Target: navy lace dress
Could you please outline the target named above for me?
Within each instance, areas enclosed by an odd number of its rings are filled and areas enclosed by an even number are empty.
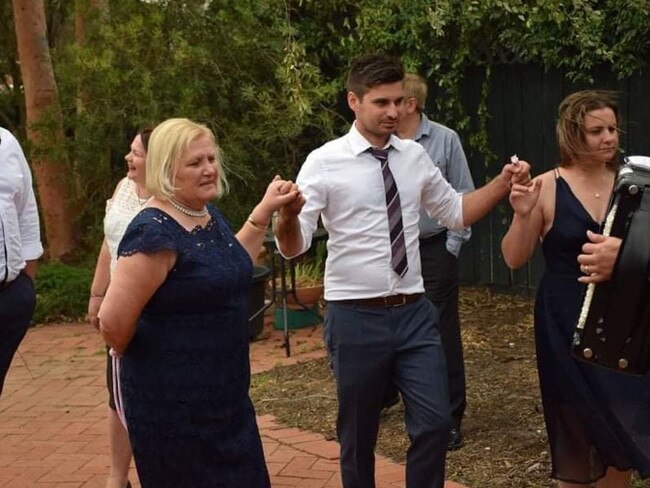
[[[543,250],[546,266],[544,275],[539,286],[535,310],[535,328],[538,368],[545,420],[551,449],[552,465],[552,477],[563,481],[586,484],[603,477],[608,465],[622,470],[637,469],[644,478],[650,476],[650,377],[634,377],[577,361],[571,355],[571,342],[585,287],[577,281],[581,273],[576,259],[586,239],[586,230],[599,231],[599,224],[594,221],[574,195],[564,178],[557,178],[556,207],[553,226],[544,239]]]
[[[143,488],[266,488],[270,486],[253,407],[248,394],[250,376],[248,336],[248,299],[253,269],[249,256],[236,239],[224,217],[210,205],[211,222],[204,228],[198,227],[189,233],[166,213],[156,208],[143,209],[132,221],[119,247],[119,256],[170,250],[177,254],[176,262],[165,281],[146,305],[137,324],[137,330],[120,363],[121,395],[138,474]]]

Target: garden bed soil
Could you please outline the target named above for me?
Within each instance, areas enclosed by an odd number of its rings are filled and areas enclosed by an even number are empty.
[[[464,447],[447,455],[447,478],[463,483],[472,488],[543,488],[557,486],[549,480],[550,463],[539,395],[535,359],[533,331],[533,299],[492,292],[488,289],[462,288],[460,299],[460,309],[466,368],[468,405],[463,426]],[[326,358],[277,369],[254,376],[251,392],[258,414],[272,414],[283,424],[323,434],[327,439],[335,439],[336,397],[333,380]],[[377,451],[399,462],[404,462],[408,443],[403,424],[404,407],[400,404],[383,413]],[[635,487],[647,486],[637,480]]]

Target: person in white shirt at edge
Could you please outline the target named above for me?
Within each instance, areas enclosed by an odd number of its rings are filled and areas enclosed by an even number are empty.
[[[0,127],[0,396],[2,392],[5,378],[12,360],[25,334],[33,316],[36,300],[34,282],[38,258],[44,253],[40,237],[39,219],[34,192],[32,186],[32,176],[24,154],[17,139],[7,130]]]
[[[444,355],[437,326],[437,313],[433,304],[424,298],[418,246],[420,207],[450,229],[468,226],[483,216],[509,192],[511,183],[530,184],[529,165],[525,162],[505,165],[500,174],[479,190],[460,195],[446,182],[421,145],[395,136],[403,92],[404,69],[400,59],[384,54],[372,54],[353,61],[347,80],[347,99],[356,119],[348,134],[327,143],[309,154],[296,180],[307,202],[299,213],[289,206],[280,210],[276,227],[277,246],[287,259],[304,253],[309,246],[320,215],[329,235],[325,279],[325,298],[328,304],[324,328],[325,343],[337,383],[338,407],[337,431],[341,447],[340,462],[343,488],[374,488],[374,451],[382,402],[389,384],[395,383],[404,401],[406,426],[411,443],[407,453],[406,488],[443,488],[445,459],[451,424]],[[399,192],[407,265],[401,276],[395,271],[391,253],[384,180],[380,161],[371,153],[372,149],[387,149],[389,165]]]

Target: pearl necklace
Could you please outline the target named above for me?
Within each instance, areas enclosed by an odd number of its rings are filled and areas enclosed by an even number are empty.
[[[172,206],[174,208],[180,212],[190,217],[195,218],[201,218],[207,216],[209,212],[205,205],[201,210],[194,210],[185,206],[176,200],[171,196],[168,201]]]

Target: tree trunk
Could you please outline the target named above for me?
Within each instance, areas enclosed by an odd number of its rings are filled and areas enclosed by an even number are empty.
[[[64,136],[61,109],[47,41],[47,31],[43,0],[13,0],[14,19],[21,74],[25,93],[26,109],[27,135],[31,145],[30,156],[38,191],[49,255],[53,260],[65,260],[76,247],[75,223],[77,214],[71,196],[70,188],[66,181],[67,167],[65,163]]]
[[[75,36],[77,43],[84,45],[86,38],[86,27],[89,14],[97,20],[100,20],[108,14],[109,5],[108,4],[108,0],[76,0],[75,5]]]

